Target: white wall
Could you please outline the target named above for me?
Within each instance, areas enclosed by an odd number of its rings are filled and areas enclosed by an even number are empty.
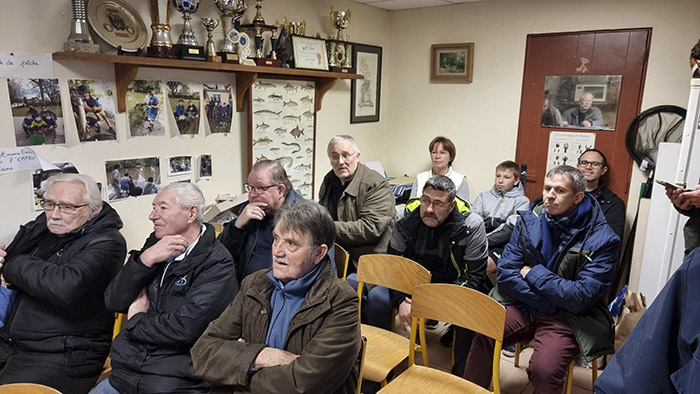
[[[118,142],[79,143],[75,127],[66,117],[67,144],[63,145],[35,147],[36,152],[47,159],[55,161],[67,160],[72,162],[83,172],[105,183],[104,160],[153,156],[160,156],[162,171],[169,156],[184,155],[213,154],[213,177],[209,180],[202,180],[197,183],[210,203],[218,193],[241,193],[243,184],[247,178],[247,136],[246,111],[234,114],[233,131],[227,135],[127,138],[127,114],[117,114]],[[0,51],[13,51],[50,53],[62,50],[63,44],[68,36],[72,17],[69,0],[27,0],[23,1],[8,1],[3,5],[6,12],[0,37]],[[291,21],[307,21],[307,36],[320,32],[324,38],[331,33],[328,7],[352,8],[352,20],[348,31],[352,40],[385,47],[388,34],[388,12],[348,1],[304,0],[287,0],[263,3],[263,13],[267,23],[279,23],[284,15]],[[353,133],[361,145],[364,160],[381,160],[383,153],[383,134],[385,117],[379,122],[349,127],[350,81],[339,81],[325,96],[322,111],[318,112],[316,138],[316,185],[317,191],[324,174],[331,168],[324,150],[327,142],[336,133]],[[38,213],[33,211],[30,176],[27,172],[0,176],[0,186],[3,217],[0,223],[0,242],[9,242],[21,224],[33,219]],[[153,198],[146,196],[113,203],[126,225],[122,231],[127,240],[129,248],[139,248],[152,228],[147,218]],[[55,65],[56,76],[61,79],[64,113],[70,113],[66,79],[77,78],[115,79],[112,65],[96,63],[62,62]],[[197,82],[223,82],[235,84],[235,75],[230,73],[200,72],[141,68],[136,78],[170,79]],[[15,147],[6,81],[0,78],[0,123],[3,131],[0,135],[0,147]],[[202,1],[202,6],[193,19],[193,28],[201,45],[206,41],[206,33],[198,19],[205,16],[218,17],[220,14],[211,1]],[[148,26],[151,20],[146,1],[126,0],[137,10]],[[172,37],[175,42],[183,24],[179,13],[171,15]],[[250,20],[255,14],[254,1],[248,1],[250,7],[243,21]],[[215,41],[218,47],[222,34],[220,26],[215,33]]]
[[[390,77],[386,113],[387,118],[385,168],[392,175],[417,173],[431,167],[426,144],[436,135],[446,135],[456,143],[457,153],[454,168],[468,176],[472,197],[492,186],[494,169],[499,162],[515,157],[518,124],[527,34],[639,27],[653,27],[642,109],[661,104],[687,105],[690,75],[688,65],[689,50],[700,37],[700,26],[697,22],[700,6],[698,0],[591,0],[585,1],[559,0],[491,0],[460,5],[390,12],[391,29],[388,44],[389,60],[385,75]],[[432,43],[475,42],[474,78],[472,84],[429,84],[430,48]],[[636,177],[630,189],[634,202],[630,208],[634,213],[641,175]]]

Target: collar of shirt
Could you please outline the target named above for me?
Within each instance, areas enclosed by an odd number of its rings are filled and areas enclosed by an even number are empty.
[[[196,245],[206,230],[206,226],[202,224],[200,235],[189,245],[188,246],[185,251],[181,254],[172,259],[171,261],[182,261]]]

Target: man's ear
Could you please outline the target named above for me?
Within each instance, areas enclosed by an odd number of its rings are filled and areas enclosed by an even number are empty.
[[[192,206],[189,208],[188,215],[188,223],[192,223],[195,222],[198,216],[199,212],[199,208],[196,206]]]
[[[325,257],[329,249],[327,245],[323,244],[319,246],[316,249],[314,256],[314,265],[315,265],[319,264],[321,260]]]
[[[601,176],[603,176],[606,172],[607,174],[608,168],[607,166],[603,166],[601,173]]]
[[[585,195],[586,194],[582,191],[577,193],[576,192],[575,203],[575,204],[579,204],[583,199]]]

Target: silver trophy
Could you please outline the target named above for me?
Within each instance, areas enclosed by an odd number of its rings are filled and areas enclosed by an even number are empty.
[[[85,0],[72,0],[72,9],[73,15],[71,27],[71,32],[65,44],[64,42],[64,51],[69,52],[86,52],[95,53],[100,51],[99,45],[94,43],[89,31],[86,19],[86,15]]]
[[[170,4],[169,0],[149,0],[150,7],[152,24],[151,23],[152,35],[150,45],[147,49],[147,55],[155,57],[174,58],[176,57],[170,35],[171,26],[169,25],[170,11]]]
[[[247,6],[244,0],[214,0],[214,2],[217,7],[222,13],[221,20],[221,24],[224,31],[224,42],[221,48],[221,52],[225,53],[236,53],[236,45],[240,36],[239,32],[235,28],[235,24],[237,20],[241,18],[247,9]]]
[[[179,36],[177,44],[181,44],[195,46],[199,45],[197,40],[191,27],[190,21],[192,18],[192,14],[196,12],[200,5],[200,0],[171,0],[175,9],[182,13],[182,17],[184,21],[183,28],[181,35]]]

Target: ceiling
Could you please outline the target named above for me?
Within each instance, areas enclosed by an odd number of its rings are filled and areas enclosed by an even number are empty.
[[[417,8],[433,7],[450,5],[481,1],[487,1],[485,0],[353,0],[359,3],[365,4],[387,10],[399,10]]]

